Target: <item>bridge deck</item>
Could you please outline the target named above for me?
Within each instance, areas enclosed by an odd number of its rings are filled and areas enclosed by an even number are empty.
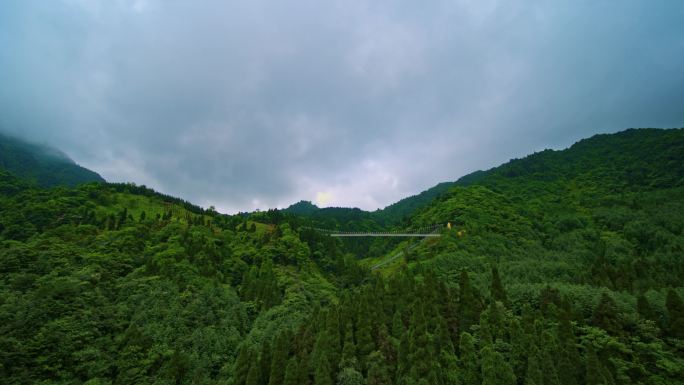
[[[331,233],[330,236],[335,237],[439,237],[442,235],[438,233],[417,234],[405,233]]]

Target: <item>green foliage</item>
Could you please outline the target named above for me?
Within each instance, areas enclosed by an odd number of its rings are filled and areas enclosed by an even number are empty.
[[[467,332],[463,332],[460,337],[460,346],[459,350],[460,354],[460,364],[461,384],[480,384],[481,382],[480,372],[479,368],[480,364],[475,345],[475,339]]]
[[[482,362],[481,366],[482,376],[482,385],[516,385],[516,378],[510,365],[506,362],[501,354],[493,349],[491,345],[486,345],[481,352]]]
[[[302,385],[325,384],[672,384],[684,382],[684,321],[682,252],[684,248],[684,131],[630,130],[619,134],[590,138],[562,151],[546,151],[443,185],[373,213],[341,208],[320,209],[302,203],[288,210],[226,216],[132,184],[89,184],[71,188],[41,189],[0,169],[0,376],[4,383],[167,384]],[[454,226],[440,237],[413,245],[384,240],[341,241],[317,232],[313,227],[368,230],[396,226],[415,227],[451,221]],[[358,257],[378,259],[408,247],[412,256],[373,276]]]
[[[10,384],[32,383],[48,378],[67,383],[108,380],[114,383],[152,383],[157,380],[178,383],[218,383],[232,378],[235,383],[269,383],[272,366],[277,380],[284,382],[286,364],[277,365],[271,357],[267,339],[259,347],[249,342],[268,331],[295,327],[308,312],[308,304],[328,296],[331,286],[308,256],[305,245],[293,231],[275,239],[265,231],[243,232],[235,230],[240,218],[224,216],[134,186],[124,185],[85,185],[72,189],[38,190],[3,173],[4,195],[0,195],[0,292],[3,298],[0,302],[0,376]],[[288,349],[278,354],[279,359],[288,360]],[[283,255],[281,265],[271,262]]]
[[[678,294],[673,290],[669,290],[667,294],[666,305],[668,317],[668,330],[671,336],[681,339],[684,339],[684,304]]]

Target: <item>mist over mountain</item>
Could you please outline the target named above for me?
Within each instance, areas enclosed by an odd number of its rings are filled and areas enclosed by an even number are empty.
[[[64,153],[57,149],[48,146],[40,145],[0,133],[0,167],[19,177],[26,179],[43,187],[66,186],[72,187],[81,183],[94,182],[106,182],[99,174],[78,165]]]

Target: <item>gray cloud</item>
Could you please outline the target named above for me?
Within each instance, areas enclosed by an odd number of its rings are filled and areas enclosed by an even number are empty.
[[[375,209],[443,181],[548,147],[558,148],[595,133],[645,126],[684,126],[684,25],[684,6],[678,1],[570,1],[439,1],[424,3],[401,1],[198,1],[5,1],[0,18],[0,129],[57,146],[111,181],[132,181],[227,211],[284,206],[300,199],[321,199],[331,204]]]

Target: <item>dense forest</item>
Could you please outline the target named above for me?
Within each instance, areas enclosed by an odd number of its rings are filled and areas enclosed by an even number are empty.
[[[228,216],[133,184],[86,183],[71,187],[44,188],[45,184],[6,168],[0,171],[0,378],[3,384],[227,384],[239,385],[521,384],[684,384],[684,130],[639,129],[588,138],[562,151],[547,150],[448,182],[376,212],[339,208],[321,209],[305,202],[283,209]],[[440,237],[421,240],[338,240],[315,229],[408,229],[448,222]]]

